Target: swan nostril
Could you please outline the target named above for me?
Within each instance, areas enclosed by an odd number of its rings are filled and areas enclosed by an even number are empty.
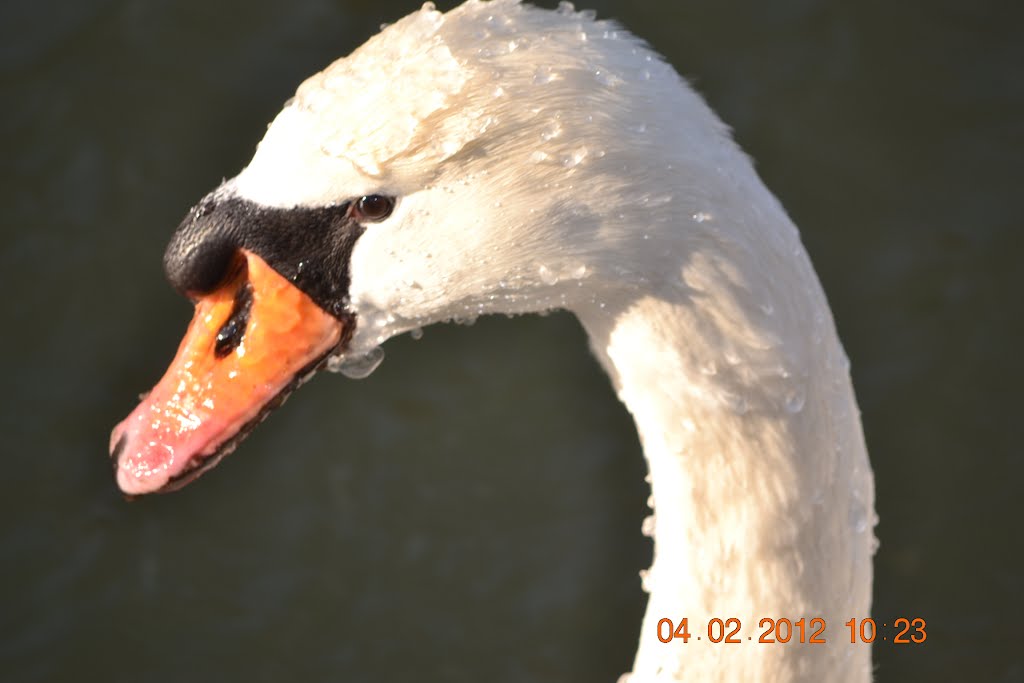
[[[253,300],[252,286],[248,282],[239,288],[235,296],[234,305],[231,315],[218,332],[214,347],[214,353],[217,358],[224,358],[239,346],[246,332]]]

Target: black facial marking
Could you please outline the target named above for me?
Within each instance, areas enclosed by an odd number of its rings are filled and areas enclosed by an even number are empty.
[[[252,287],[248,282],[240,288],[236,294],[231,315],[218,332],[215,343],[214,352],[217,358],[224,358],[237,348],[243,337],[247,328],[253,300]]]
[[[185,295],[205,294],[213,290],[228,276],[238,249],[246,249],[258,255],[277,272],[292,282],[326,311],[339,318],[344,317],[350,280],[349,262],[354,244],[365,228],[349,213],[350,203],[314,208],[273,208],[260,206],[243,199],[231,197],[220,199],[208,195],[195,207],[176,230],[164,255],[164,270],[171,284]]]

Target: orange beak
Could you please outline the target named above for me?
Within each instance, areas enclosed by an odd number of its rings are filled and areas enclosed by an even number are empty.
[[[170,367],[156,386],[129,416],[112,431],[110,447],[118,484],[124,493],[131,495],[175,490],[195,479],[225,456],[274,408],[280,405],[291,391],[312,375],[349,332],[342,321],[323,311],[314,301],[251,252],[242,249],[234,274],[220,287],[196,301],[194,316]]]

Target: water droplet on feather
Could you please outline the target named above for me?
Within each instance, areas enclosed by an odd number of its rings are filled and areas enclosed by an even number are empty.
[[[649,515],[643,519],[641,530],[643,535],[647,537],[653,537],[655,532],[656,524],[654,515]]]
[[[786,396],[785,405],[787,412],[795,414],[801,412],[805,404],[805,395],[801,390],[796,390],[791,392]]]
[[[362,379],[368,377],[383,361],[385,354],[384,349],[378,346],[362,355],[343,355],[331,357],[327,364],[327,369],[332,372],[338,372],[351,379]]]

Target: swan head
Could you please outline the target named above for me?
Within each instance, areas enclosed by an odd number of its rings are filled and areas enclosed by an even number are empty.
[[[549,12],[510,0],[470,1],[444,15],[429,5],[385,29],[358,50],[305,81],[270,126],[248,167],[204,198],[184,219],[165,253],[165,268],[171,283],[196,302],[196,315],[173,363],[157,387],[112,434],[111,449],[119,485],[128,495],[175,489],[212,466],[293,389],[325,364],[369,354],[389,337],[439,321],[597,305],[626,283],[678,275],[678,261],[665,255],[700,236],[678,227],[678,217],[696,203],[712,200],[738,180],[720,172],[738,152],[722,124],[662,59],[617,25],[567,7]]]

